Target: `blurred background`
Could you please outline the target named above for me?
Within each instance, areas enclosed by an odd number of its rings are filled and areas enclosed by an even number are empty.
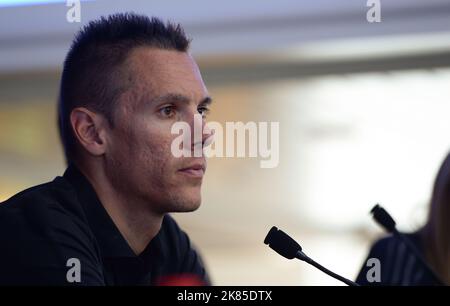
[[[23,189],[50,180],[63,173],[65,166],[57,132],[55,106],[62,63],[75,32],[89,20],[115,12],[133,11],[182,23],[189,36],[193,38],[192,51],[200,66],[206,84],[215,101],[210,119],[214,121],[276,121],[280,123],[280,156],[278,168],[260,169],[258,158],[211,158],[204,183],[202,207],[195,213],[175,216],[200,250],[216,285],[341,285],[336,281],[303,263],[285,260],[262,243],[272,224],[280,227],[299,241],[307,254],[336,272],[350,278],[355,278],[373,241],[384,234],[372,221],[368,212],[376,202],[390,210],[402,231],[412,231],[419,228],[425,220],[434,177],[450,146],[450,0],[409,0],[381,1],[381,22],[368,23],[366,15],[369,8],[366,0],[347,0],[209,1],[205,0],[177,1],[81,1],[81,23],[66,21],[66,1],[0,1],[0,202]]]

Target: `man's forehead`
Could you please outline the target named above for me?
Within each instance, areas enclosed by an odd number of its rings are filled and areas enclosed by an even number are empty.
[[[170,49],[170,50],[155,48],[157,47],[137,47],[130,52],[127,59],[128,63],[135,69],[140,70],[148,70],[148,69],[164,71],[169,71],[175,69],[188,69],[197,70],[198,68],[192,56],[188,53]]]
[[[132,86],[143,99],[148,102],[151,97],[157,97],[169,94],[178,94],[188,97],[193,101],[205,98],[208,94],[206,87],[203,82],[201,75],[193,59],[188,53],[171,50],[164,50],[151,47],[139,47],[132,51],[127,60],[127,64],[128,72],[132,81]]]
[[[151,47],[139,47],[132,51],[127,60],[126,66],[134,81],[143,83],[147,86],[158,88],[168,86],[176,86],[201,87],[202,90],[206,90],[198,67],[191,55],[187,53],[174,50],[164,50]]]

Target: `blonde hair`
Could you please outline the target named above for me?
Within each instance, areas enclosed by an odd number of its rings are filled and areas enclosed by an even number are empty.
[[[420,232],[425,251],[425,255],[429,263],[439,277],[446,285],[450,285],[450,154],[448,154],[443,163],[439,171],[434,184],[430,206],[428,220],[426,224]]]

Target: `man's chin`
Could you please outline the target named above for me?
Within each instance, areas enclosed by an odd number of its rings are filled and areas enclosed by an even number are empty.
[[[196,211],[199,207],[199,205],[195,207],[190,207],[188,206],[179,208],[177,211],[173,211],[173,212],[178,213],[187,213]]]
[[[180,193],[177,198],[175,202],[171,207],[173,211],[171,212],[192,212],[196,210],[200,207],[201,203],[201,196],[199,192],[195,191],[196,192],[192,192]]]
[[[195,211],[200,207],[201,203],[201,199],[199,198],[195,199],[193,199],[186,201],[183,202],[185,203],[180,203],[179,210],[178,212],[191,212]]]

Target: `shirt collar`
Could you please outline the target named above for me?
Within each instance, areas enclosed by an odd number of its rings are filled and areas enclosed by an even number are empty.
[[[100,201],[93,187],[88,180],[74,164],[70,164],[63,176],[66,179],[71,183],[74,188],[80,203],[86,215],[90,227],[96,239],[101,251],[103,257],[130,257],[146,259],[150,255],[160,257],[162,249],[160,233],[152,239],[140,256],[136,255],[118,229]]]

